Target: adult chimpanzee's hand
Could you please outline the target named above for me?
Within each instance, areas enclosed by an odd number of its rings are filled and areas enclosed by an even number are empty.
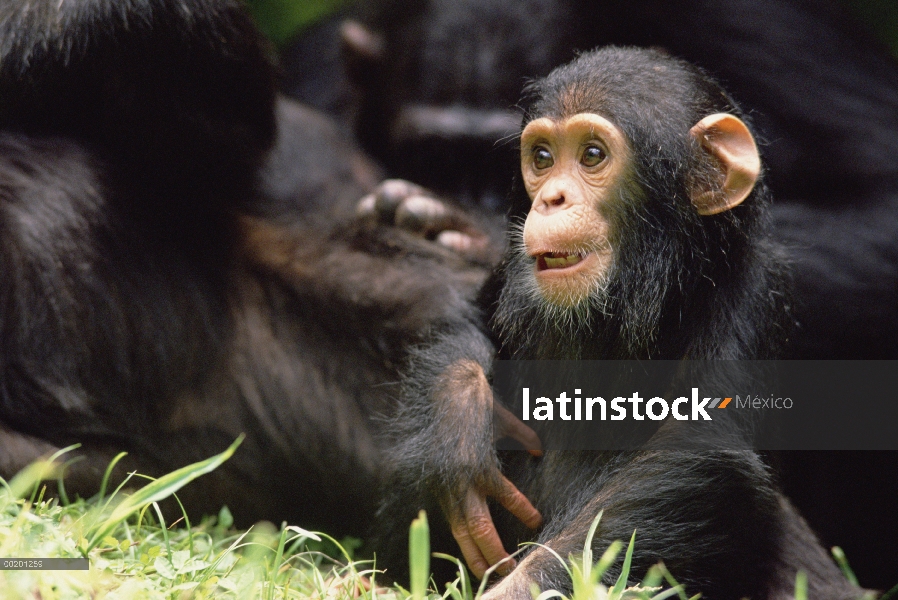
[[[363,219],[394,226],[438,243],[470,258],[483,258],[496,257],[491,248],[490,233],[485,230],[486,218],[476,220],[463,210],[443,200],[424,188],[408,181],[399,179],[389,179],[384,181],[371,193],[362,198],[357,205],[357,215]]]

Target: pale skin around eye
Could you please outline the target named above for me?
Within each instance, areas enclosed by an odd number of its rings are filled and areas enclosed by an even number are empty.
[[[521,167],[525,187],[531,200],[531,207],[523,230],[523,248],[534,260],[534,277],[539,290],[547,302],[564,307],[575,306],[590,296],[608,276],[613,261],[612,234],[607,208],[616,198],[629,173],[632,154],[627,140],[622,131],[601,115],[581,113],[560,121],[543,117],[530,122],[523,131],[521,141]],[[732,209],[751,194],[760,172],[760,161],[756,144],[747,126],[733,114],[719,113],[703,118],[683,135],[691,135],[714,160],[719,169],[719,182],[714,185],[687,190],[693,206],[700,215],[709,216]]]
[[[595,114],[578,114],[561,121],[541,117],[529,123],[522,134],[521,147],[521,165],[525,186],[532,203],[524,229],[524,246],[528,255],[535,258],[534,276],[541,292],[547,301],[562,306],[574,305],[586,298],[596,286],[596,282],[603,279],[611,265],[612,254],[609,242],[610,224],[603,215],[602,204],[612,200],[631,156],[624,134],[607,119]]]

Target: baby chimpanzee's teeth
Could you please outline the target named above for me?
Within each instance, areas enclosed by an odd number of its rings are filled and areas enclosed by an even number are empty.
[[[551,252],[546,254],[542,257],[545,262],[545,266],[549,269],[560,268],[565,268],[576,264],[582,260],[582,256],[578,253],[568,254],[570,253]]]

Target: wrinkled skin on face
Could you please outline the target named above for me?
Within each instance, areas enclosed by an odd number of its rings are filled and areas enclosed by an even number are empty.
[[[523,250],[534,262],[533,274],[538,290],[546,302],[561,307],[574,307],[604,288],[614,263],[615,237],[613,211],[623,200],[624,183],[632,177],[632,156],[626,136],[616,125],[598,114],[579,113],[558,121],[543,116],[528,123],[521,135],[521,164],[523,183],[532,203],[523,230]],[[719,178],[710,188],[703,187],[690,190],[693,205],[699,214],[706,216],[723,212],[741,203],[752,190],[760,169],[755,142],[742,121],[728,114],[715,114],[704,119],[689,132],[715,160],[720,169]]]
[[[524,184],[532,203],[523,231],[523,242],[526,253],[534,259],[534,276],[541,293],[548,302],[562,306],[574,306],[602,286],[613,263],[612,232],[609,207],[616,196],[621,178],[626,172],[631,157],[627,141],[620,129],[603,117],[593,114],[578,114],[559,122],[543,117],[530,122],[523,131],[521,141],[521,165]]]

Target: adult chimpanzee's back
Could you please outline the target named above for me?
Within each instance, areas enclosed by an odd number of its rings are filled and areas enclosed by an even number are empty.
[[[338,533],[363,534],[374,509],[381,454],[371,418],[389,408],[405,347],[445,311],[458,312],[485,272],[445,246],[353,217],[356,202],[378,182],[377,170],[332,122],[298,104],[277,98],[269,50],[236,0],[91,0],[84,2],[13,0],[0,3],[0,474],[7,479],[34,459],[76,442],[84,459],[68,468],[67,492],[88,497],[97,490],[109,460],[122,450],[130,452],[116,475],[135,469],[153,476],[221,451],[243,432],[248,436],[232,461],[180,495],[191,513],[215,512],[228,503],[239,522],[292,520]]]

